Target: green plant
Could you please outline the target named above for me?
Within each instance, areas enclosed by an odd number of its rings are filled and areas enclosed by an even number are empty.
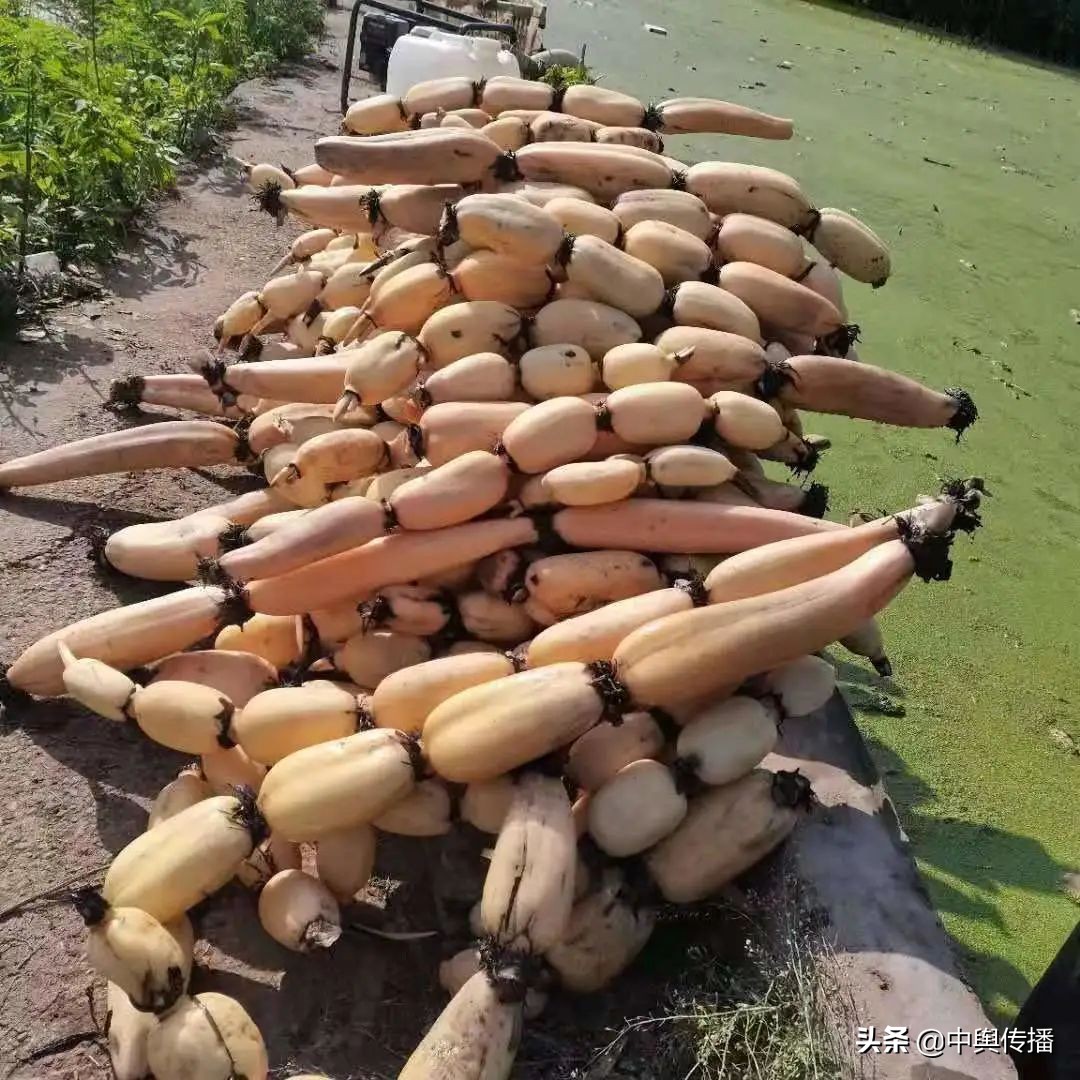
[[[685,963],[662,1008],[627,1022],[613,1040],[592,1058],[594,1063],[639,1035],[649,1035],[645,1043],[657,1075],[715,1080],[852,1080],[859,1072],[842,1040],[841,1031],[853,1029],[853,1011],[833,975],[829,948],[802,912],[797,883],[785,877],[768,903],[769,913],[762,922],[750,921],[741,960],[723,960],[704,944],[686,948]]]
[[[227,96],[241,79],[304,54],[320,31],[322,11],[317,0],[58,0],[47,21],[23,16],[14,0],[0,0],[0,134],[0,266],[13,266],[28,252],[52,248],[64,259],[107,257],[121,240],[129,217],[172,181],[181,156],[201,152],[228,116]]]
[[[323,31],[323,5],[317,0],[253,0],[247,6],[247,38],[255,57],[269,58],[269,62],[300,59],[309,51],[312,41],[320,38]]]
[[[564,89],[569,86],[582,84],[593,85],[599,80],[583,62],[573,66],[550,66],[538,79],[558,89]]]
[[[66,29],[34,20],[0,20],[0,39],[7,45],[0,66],[0,87],[13,104],[0,119],[0,201],[19,206],[17,223],[0,234],[0,262],[43,248],[54,248],[67,259],[79,253],[104,254],[111,248],[108,237],[116,234],[124,219],[149,193],[171,182],[173,159],[170,148],[145,130],[138,115],[123,99],[124,70],[110,65],[99,67],[103,90],[100,95],[87,86],[84,75],[90,59],[86,41]]]
[[[684,993],[675,998],[671,1029],[664,1040],[665,1052],[703,1078],[744,1077],[748,1080],[838,1080],[851,1074],[851,1065],[839,1038],[828,979],[823,960],[793,930],[770,946],[750,946],[747,963],[734,969],[718,964],[708,955],[692,949],[690,959],[703,986],[691,996]]]
[[[224,39],[222,28],[229,16],[229,11],[206,7],[189,12],[166,9],[156,13],[156,18],[167,23],[175,33],[179,46],[176,66],[170,74],[170,87],[179,105],[177,144],[186,149],[198,149],[222,116],[224,97],[236,80],[237,70],[224,61],[222,46]]]

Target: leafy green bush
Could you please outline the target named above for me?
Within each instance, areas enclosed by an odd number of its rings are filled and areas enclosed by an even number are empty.
[[[204,150],[213,131],[227,118],[227,95],[241,79],[306,53],[321,30],[321,0],[75,0],[58,13],[64,25],[21,15],[12,0],[0,0],[0,157],[0,266],[12,264],[22,253],[52,248],[67,260],[79,255],[102,258],[116,248],[130,214],[172,181],[180,158]]]
[[[126,217],[151,193],[170,183],[177,153],[146,121],[147,100],[159,97],[150,85],[141,94],[136,73],[118,65],[98,63],[96,77],[88,44],[74,32],[38,20],[0,19],[0,91],[12,105],[0,116],[0,195],[4,224],[0,237],[0,263],[6,263],[25,246],[27,252],[53,247],[66,258],[81,252],[106,254]]]
[[[256,55],[268,58],[270,63],[286,60],[298,60],[308,53],[313,41],[321,35],[323,27],[323,5],[311,1],[296,3],[291,0],[260,0],[248,8],[247,33],[248,39]]]

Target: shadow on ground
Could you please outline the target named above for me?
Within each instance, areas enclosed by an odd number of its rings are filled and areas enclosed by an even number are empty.
[[[906,761],[886,744],[862,732],[873,765],[897,807],[900,824],[918,854],[919,866],[931,903],[940,912],[1005,931],[996,897],[1004,889],[1060,896],[1062,876],[1070,868],[1058,863],[1038,840],[959,816],[938,816],[925,811],[935,803],[936,792],[925,780],[913,774]],[[879,678],[867,666],[834,656],[840,689],[853,711],[904,717],[904,691],[890,679]],[[1013,964],[999,956],[954,942],[961,964],[969,976],[978,971],[980,985],[994,985],[999,997],[1018,1009],[1030,992],[1032,983]],[[983,1003],[995,1023],[1005,1023],[1011,1018],[992,1002]]]
[[[132,724],[119,724],[101,717],[67,699],[14,703],[6,709],[2,727],[5,732],[19,729],[50,756],[84,778],[96,805],[97,831],[104,849],[115,854],[146,828],[147,810],[137,799],[152,800],[161,788],[190,760],[190,756],[171,751],[148,739]]]
[[[108,269],[105,282],[110,290],[124,299],[133,299],[162,288],[189,286],[198,281],[202,266],[192,242],[199,238],[197,234],[184,232],[165,226],[155,219],[131,235],[126,249],[115,256]]]
[[[1054,860],[1039,841],[957,816],[943,817],[926,815],[921,808],[932,804],[936,794],[930,786],[911,773],[903,759],[880,741],[867,739],[870,752],[889,790],[899,804],[901,824],[919,853],[919,866],[931,900],[936,910],[1004,930],[995,895],[1003,889],[1020,889],[1034,894],[1060,895],[1062,876],[1069,869]],[[992,985],[1018,1009],[1031,991],[1031,983],[1016,967],[1003,958],[981,950],[957,945],[963,968],[980,971],[982,985]],[[995,1023],[1006,1023],[1009,1017],[986,1001],[988,1014]]]
[[[1010,932],[1000,913],[1002,892],[1061,897],[1063,875],[1073,868],[1060,864],[1040,841],[964,815],[936,815],[930,809],[939,802],[934,787],[913,773],[906,760],[886,744],[868,734],[863,725],[858,737],[850,725],[836,720],[830,727],[835,738],[802,739],[800,729],[792,730],[802,757],[838,768],[868,788],[882,781],[897,814],[894,831],[906,854],[918,860],[919,876],[911,884],[924,890],[935,912],[987,927],[999,936]],[[991,952],[950,939],[966,979],[981,987],[994,986],[996,996],[982,1002],[990,1019],[999,1025],[1010,1021],[1031,991],[1031,980],[1010,961]],[[891,679],[880,678],[866,663],[832,654],[838,677],[838,687],[852,714],[875,713],[899,718],[905,716],[904,690]],[[830,812],[838,822],[843,814],[860,816],[863,809],[833,807]],[[930,953],[920,957],[928,963],[937,963]]]
[[[95,502],[27,495],[20,493],[16,496],[0,495],[0,510],[14,517],[65,525],[75,523],[73,528],[90,523],[99,523],[106,526],[111,531],[131,525],[167,520],[168,515],[157,515],[115,507],[104,507]],[[134,584],[147,585],[128,578]]]
[[[81,376],[93,389],[94,381],[90,374],[91,369],[112,364],[115,357],[113,347],[66,329],[50,328],[49,335],[44,341],[25,344],[0,340],[0,430],[10,425],[33,435],[36,430],[19,414],[24,410],[35,410],[39,396],[45,392],[41,385],[55,385],[72,376]]]

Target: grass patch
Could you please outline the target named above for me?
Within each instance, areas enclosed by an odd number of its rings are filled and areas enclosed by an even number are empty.
[[[839,968],[826,939],[827,930],[783,851],[748,872],[737,887],[701,904],[660,906],[655,931],[641,954],[603,993],[582,995],[552,994],[541,1021],[526,1026],[514,1074],[524,1080],[602,1080],[607,1077],[676,1080],[857,1080],[862,1059],[852,1053],[854,1033],[859,1023],[852,995],[838,983]]]
[[[1062,889],[1062,874],[1080,868],[1080,835],[1075,828],[1080,757],[1061,751],[1049,729],[1080,739],[1076,665],[1080,650],[1080,577],[1076,572],[1076,539],[1080,518],[1080,472],[1073,463],[1080,433],[1080,299],[1077,270],[1080,81],[1072,75],[996,56],[866,17],[790,0],[767,0],[706,10],[690,0],[675,0],[663,10],[668,37],[646,36],[640,24],[656,20],[645,0],[627,0],[619,34],[594,26],[592,9],[570,5],[548,33],[549,45],[588,46],[589,61],[608,74],[606,83],[653,102],[676,94],[724,97],[796,119],[796,138],[787,144],[719,137],[668,140],[668,152],[685,160],[742,160],[778,168],[796,175],[817,201],[862,215],[891,246],[896,276],[879,291],[845,283],[852,318],[862,326],[861,358],[918,378],[936,388],[961,385],[972,392],[982,417],[957,447],[946,432],[903,431],[826,416],[806,417],[808,429],[830,436],[833,445],[814,477],[832,488],[832,517],[843,521],[852,509],[900,508],[947,476],[983,475],[991,492],[981,536],[958,542],[953,582],[911,587],[892,606],[883,624],[897,678],[882,684],[864,664],[844,664],[846,689],[861,691],[861,718],[945,925],[963,947],[968,975],[997,1020],[1013,1014],[1076,923],[1076,907]]]
[[[746,964],[733,969],[719,964],[706,950],[692,950],[687,957],[691,989],[679,988],[673,994],[671,1014],[634,1022],[661,1026],[662,1075],[676,1077],[700,1077],[704,1080],[738,1077],[748,1080],[840,1080],[855,1073],[839,1038],[837,992],[827,971],[823,945],[816,953],[805,938],[791,926],[779,941],[750,942]]]
[[[833,962],[828,946],[799,901],[798,886],[789,876],[768,872],[769,884],[763,894],[749,894],[750,908],[740,912],[724,908],[677,909],[670,913],[674,923],[660,927],[639,968],[656,968],[655,954],[668,951],[667,966],[673,969],[651,1008],[620,1022],[608,1042],[584,1057],[574,1076],[655,1076],[681,1080],[849,1080],[860,1075],[857,1062],[842,1041],[842,1033],[855,1031],[855,1012],[834,978]],[[628,987],[633,998],[635,971],[628,981],[621,976],[616,998]],[[686,935],[685,947],[670,948],[680,935]]]

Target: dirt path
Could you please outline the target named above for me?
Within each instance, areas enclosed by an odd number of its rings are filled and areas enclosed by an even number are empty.
[[[182,369],[182,360],[209,343],[212,320],[238,293],[261,283],[288,239],[263,215],[249,212],[240,178],[224,160],[183,180],[107,275],[111,295],[101,301],[73,306],[50,320],[57,332],[52,343],[12,346],[0,359],[0,459],[127,424],[101,408],[113,377]],[[144,827],[147,803],[184,761],[132,732],[62,703],[41,703],[28,710],[9,710],[0,735],[4,868],[0,890],[0,911],[82,872],[86,881],[100,878],[100,867]],[[406,950],[356,935],[327,956],[312,958],[285,953],[259,932],[247,895],[226,893],[200,920],[199,985],[239,995],[269,1037],[274,1065],[293,1061],[340,1075],[394,1075],[398,1050],[410,1046],[424,1011],[406,1009],[400,1042],[380,1024],[379,1046],[366,1037],[375,1005],[398,999],[417,1002],[422,992],[390,964]],[[222,499],[252,481],[236,469],[151,476],[119,476],[65,484],[0,499],[1,659],[6,664],[41,634],[87,614],[160,591],[130,579],[98,576],[88,559],[87,526],[114,529],[134,522],[169,518]],[[0,1077],[33,1080],[103,1077],[110,1074],[87,1002],[92,987],[103,1017],[103,992],[81,957],[81,927],[67,904],[40,903],[0,920]],[[246,84],[237,94],[238,123],[229,149],[243,158],[304,164],[315,136],[334,130],[345,13],[331,11],[328,38],[320,57],[276,80]],[[413,960],[411,979],[431,985],[430,968]]]

